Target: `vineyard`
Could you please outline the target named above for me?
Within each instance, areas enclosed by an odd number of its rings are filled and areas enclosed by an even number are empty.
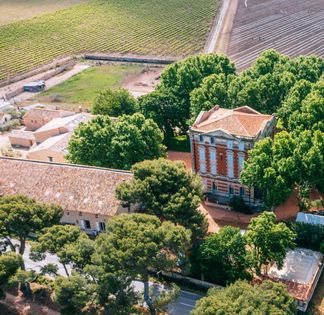
[[[240,1],[233,25],[227,54],[232,58],[239,70],[245,69],[266,49],[273,48],[284,54],[293,57],[300,55],[304,55],[315,54],[324,58],[324,0],[318,0],[305,1],[295,0],[287,0],[283,1],[275,0],[249,0],[247,1]]]
[[[218,0],[127,0],[92,0],[87,3],[77,4],[65,9],[31,19],[0,26],[0,81],[21,73],[28,71],[59,57],[87,52],[103,52],[107,53],[182,57],[202,51],[210,28],[217,10]]]

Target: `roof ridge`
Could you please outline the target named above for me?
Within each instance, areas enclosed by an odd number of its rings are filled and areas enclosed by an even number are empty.
[[[104,171],[108,172],[112,172],[131,175],[134,173],[130,171],[117,169],[109,168],[94,166],[85,165],[79,164],[52,162],[43,161],[26,159],[21,158],[3,157],[1,155],[0,160],[10,160],[20,162],[25,162],[33,164],[42,164],[46,165],[67,167],[74,168],[88,169]]]
[[[236,119],[238,118],[234,116],[236,115],[233,115],[243,129],[246,133],[248,136],[252,136],[250,134],[242,123],[239,119]]]

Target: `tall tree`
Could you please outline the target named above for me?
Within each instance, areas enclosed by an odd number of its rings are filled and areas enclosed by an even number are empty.
[[[100,235],[96,240],[97,247],[96,264],[101,266],[105,272],[122,271],[130,275],[134,278],[140,275],[144,283],[144,299],[150,310],[151,314],[155,314],[155,310],[149,292],[149,271],[153,269],[160,270],[171,270],[179,265],[179,261],[184,257],[190,242],[190,231],[187,230],[180,226],[176,226],[172,223],[168,221],[162,223],[157,217],[144,214],[124,214],[113,218],[107,224],[107,232]]]
[[[192,231],[194,239],[201,238],[206,234],[207,228],[207,222],[203,215],[197,209],[202,197],[202,188],[201,179],[186,170],[184,164],[179,162],[175,163],[165,159],[160,159],[151,161],[145,161],[134,165],[132,169],[134,176],[132,180],[127,182],[121,183],[116,189],[116,196],[126,204],[131,204],[135,206],[137,211],[144,212],[158,216],[162,220],[170,220],[176,224],[180,224]]]
[[[125,114],[127,115],[134,114],[137,110],[137,102],[135,98],[125,89],[121,88],[114,90],[107,88],[99,93],[97,97],[94,102],[92,110],[94,114],[107,115],[114,117],[117,117]]]
[[[224,226],[219,232],[207,237],[200,246],[198,257],[200,266],[201,266],[201,271],[207,280],[214,282],[221,285],[231,283],[239,279],[244,279],[250,277],[246,271],[248,264],[247,259],[246,242],[240,231],[240,229],[229,226]]]
[[[186,119],[185,114],[177,99],[171,94],[166,91],[158,90],[143,96],[138,99],[140,110],[143,115],[147,118],[150,118],[155,121],[164,134],[164,138],[166,143],[173,137],[177,128],[184,129],[186,126]]]
[[[203,79],[201,85],[195,89],[190,93],[190,102],[191,116],[193,120],[199,115],[200,111],[204,111],[209,110],[216,105],[218,105],[224,108],[228,108],[232,106],[228,91],[229,86],[232,80],[233,80],[237,77],[233,75],[226,76],[223,72],[220,74],[213,74]]]
[[[70,244],[73,244],[73,248],[75,246],[75,242],[80,238],[81,234],[80,228],[75,226],[61,225],[54,225],[54,226],[44,229],[42,234],[38,238],[36,243],[31,247],[31,252],[33,259],[37,261],[45,259],[45,253],[47,252],[51,254],[57,254],[63,266],[67,276],[70,276],[66,265],[67,263],[66,259],[64,259],[65,247]],[[86,239],[88,237],[85,235]]]
[[[159,90],[161,88],[168,91],[174,95],[183,108],[186,120],[190,118],[190,95],[191,91],[200,86],[204,78],[212,74],[225,74],[226,76],[230,74],[235,74],[235,66],[229,59],[229,58],[223,55],[208,54],[206,55],[192,56],[182,61],[176,62],[165,68],[161,76],[161,82],[158,88]]]
[[[220,315],[224,314],[228,315],[241,314],[265,314],[288,315],[293,315],[297,314],[295,302],[293,298],[288,293],[285,285],[267,280],[262,283],[258,286],[253,286],[245,281],[238,281],[224,289],[210,289],[207,296],[198,301],[195,308],[190,315]]]
[[[276,206],[285,201],[292,192],[294,182],[296,178],[296,173],[295,162],[293,153],[295,149],[295,142],[292,136],[286,132],[276,134],[273,140],[270,138],[266,138],[256,143],[253,149],[249,151],[249,156],[242,171],[240,176],[242,183],[250,187],[254,187],[262,192],[263,196],[262,196],[265,206],[272,207]]]
[[[81,124],[75,129],[68,146],[68,158],[70,162],[75,163],[115,168],[124,169],[130,169],[132,165],[140,161],[157,158],[165,155],[165,148],[163,144],[163,135],[154,121],[150,119],[145,119],[143,115],[137,113],[131,116],[121,116],[117,122],[111,123],[110,117],[98,116],[86,124]]]
[[[264,270],[267,274],[269,264],[276,263],[279,268],[282,268],[286,254],[288,248],[295,248],[295,242],[296,234],[283,223],[276,223],[276,218],[274,213],[270,212],[264,212],[252,220],[248,227],[245,237],[250,250],[251,261],[255,271],[258,275],[262,273],[262,266]]]
[[[15,247],[11,240],[16,237],[19,241],[19,254],[24,255],[26,240],[30,233],[39,234],[43,228],[49,227],[53,225],[58,224],[63,214],[62,208],[58,205],[37,203],[34,199],[19,195],[12,196],[5,196],[0,198],[0,237],[5,238],[13,251],[15,251]],[[24,263],[22,263],[22,268],[25,268]]]

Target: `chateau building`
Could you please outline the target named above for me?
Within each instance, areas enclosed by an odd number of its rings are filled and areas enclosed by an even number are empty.
[[[253,205],[257,204],[253,187],[247,187],[241,184],[240,179],[240,173],[244,166],[244,162],[248,156],[248,152],[254,145],[259,140],[273,135],[276,122],[275,116],[262,114],[247,106],[243,106],[235,109],[226,109],[216,106],[208,111],[203,111],[199,114],[194,123],[189,130],[191,148],[193,172],[197,173],[202,177],[204,192],[208,194],[209,200],[224,205],[228,204],[234,195],[242,197],[248,205]]]

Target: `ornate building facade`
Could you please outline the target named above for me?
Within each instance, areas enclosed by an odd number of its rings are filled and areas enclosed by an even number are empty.
[[[235,195],[240,196],[250,205],[255,205],[257,202],[255,196],[253,187],[245,187],[240,181],[240,173],[244,166],[244,161],[247,159],[249,150],[253,147],[256,142],[265,137],[273,135],[276,122],[276,117],[272,115],[264,115],[247,106],[240,107],[235,109],[226,109],[216,106],[210,110],[201,112],[189,130],[191,149],[193,171],[202,177],[204,192],[209,194],[214,202],[227,205]]]

